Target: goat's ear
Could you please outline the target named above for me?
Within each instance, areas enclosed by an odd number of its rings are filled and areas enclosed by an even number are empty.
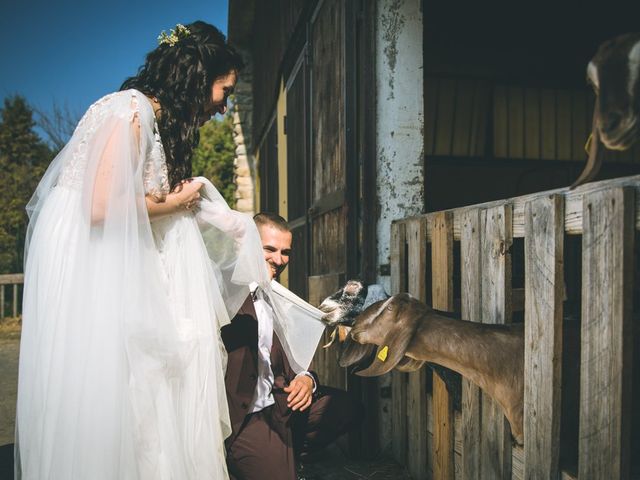
[[[341,367],[347,367],[358,364],[373,354],[376,345],[370,344],[360,344],[352,340],[349,335],[341,345],[341,351],[338,362]]]
[[[364,377],[379,376],[391,371],[402,360],[407,349],[415,333],[419,316],[405,313],[398,321],[389,326],[389,330],[382,344],[378,348],[372,364],[366,369],[355,373]]]
[[[424,365],[425,361],[417,360],[411,358],[405,355],[396,366],[395,369],[402,372],[412,372],[420,369]]]

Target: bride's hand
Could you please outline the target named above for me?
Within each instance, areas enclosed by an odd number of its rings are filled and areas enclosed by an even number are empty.
[[[179,185],[175,187],[172,193],[168,195],[167,201],[171,196],[171,200],[174,204],[177,210],[192,210],[198,207],[201,197],[199,191],[203,185],[202,183],[194,181],[191,179],[184,179]]]

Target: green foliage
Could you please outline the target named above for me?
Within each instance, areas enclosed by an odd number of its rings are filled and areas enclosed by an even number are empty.
[[[194,176],[203,176],[211,180],[231,207],[235,206],[234,194],[235,190],[233,163],[235,147],[232,135],[233,125],[231,115],[227,114],[222,120],[215,119],[208,122],[200,129],[200,142],[192,158],[192,170]]]
[[[23,271],[23,255],[26,227],[28,222],[25,207],[53,155],[47,146],[33,130],[34,125],[33,112],[23,97],[16,96],[4,99],[4,105],[0,112],[0,168],[3,180],[0,190],[0,258],[0,273],[15,273]]]

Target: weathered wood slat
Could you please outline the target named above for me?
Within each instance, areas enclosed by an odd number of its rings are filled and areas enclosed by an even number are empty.
[[[408,468],[410,473],[413,477],[422,479],[427,477],[427,467],[428,463],[426,438],[427,424],[426,377],[428,370],[424,368],[408,374],[407,393],[407,442]],[[406,224],[406,236],[408,248],[408,292],[421,301],[426,301],[426,252],[427,248],[426,233],[427,229],[426,219],[420,218]]]
[[[524,211],[526,203],[540,197],[558,194],[565,197],[564,229],[568,235],[581,235],[583,222],[582,201],[584,196],[594,192],[620,187],[631,187],[635,192],[635,210],[633,222],[636,230],[640,230],[640,175],[630,176],[590,183],[572,190],[567,187],[513,198],[462,207],[452,210],[454,214],[454,240],[461,240],[461,217],[465,211],[476,209],[487,209],[506,204],[510,204],[513,208],[512,233],[512,238],[524,238]],[[423,217],[430,218],[434,213],[411,217],[396,222],[400,223]],[[428,222],[427,240],[431,242],[431,233],[430,222]]]
[[[481,227],[482,319],[483,323],[511,323],[511,255],[509,251],[512,244],[511,229],[512,212],[510,204],[481,211]],[[481,404],[481,478],[502,479],[511,478],[511,441],[509,427],[501,408],[487,395],[483,393]]]
[[[479,209],[465,211],[461,218],[461,313],[462,319],[476,321],[480,321],[482,313],[481,306],[481,292],[480,217]],[[480,389],[470,381],[462,379],[461,428],[461,478],[465,480],[480,480]]]
[[[526,204],[525,212],[525,343],[524,446],[525,452],[524,479],[557,478],[559,465],[562,345],[563,291],[564,199],[558,195],[539,198]]]
[[[392,449],[395,460],[402,464],[406,462],[407,440],[407,401],[406,396],[407,374],[396,371],[392,371],[391,387],[392,391],[391,418]],[[391,268],[391,294],[407,291],[406,272],[406,224],[397,222],[391,225],[391,242],[390,246]]]
[[[445,311],[454,311],[453,262],[453,213],[444,211],[433,216],[432,259],[432,302],[434,308]],[[445,383],[435,372],[433,378],[434,456],[433,472],[435,480],[454,480],[454,456],[453,405]]]
[[[0,285],[19,284],[25,283],[24,282],[24,275],[23,273],[19,273],[17,274],[1,274],[0,277]]]
[[[584,197],[584,229],[582,245],[583,262],[582,267],[581,366],[579,451],[579,478],[600,479],[608,478],[625,479],[629,477],[630,463],[629,453],[630,443],[632,335],[632,294],[634,218],[633,190],[626,188],[617,188],[607,191],[592,193]]]

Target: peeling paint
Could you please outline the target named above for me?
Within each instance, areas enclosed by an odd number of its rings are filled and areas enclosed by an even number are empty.
[[[377,188],[379,208],[377,233],[378,237],[378,265],[389,263],[390,245],[390,224],[394,220],[422,213],[424,205],[423,157],[424,147],[423,81],[422,16],[420,0],[377,0],[378,21],[378,36],[376,57],[377,79],[376,125],[378,146],[377,151],[378,181]],[[377,280],[389,289],[389,276],[379,276]]]
[[[402,0],[393,0],[383,11],[381,17],[382,35],[382,39],[385,45],[383,51],[386,58],[386,62],[391,73],[388,80],[389,91],[388,100],[395,98],[394,91],[394,85],[395,71],[397,62],[398,50],[398,38],[405,24],[405,18],[401,11],[402,4]]]

